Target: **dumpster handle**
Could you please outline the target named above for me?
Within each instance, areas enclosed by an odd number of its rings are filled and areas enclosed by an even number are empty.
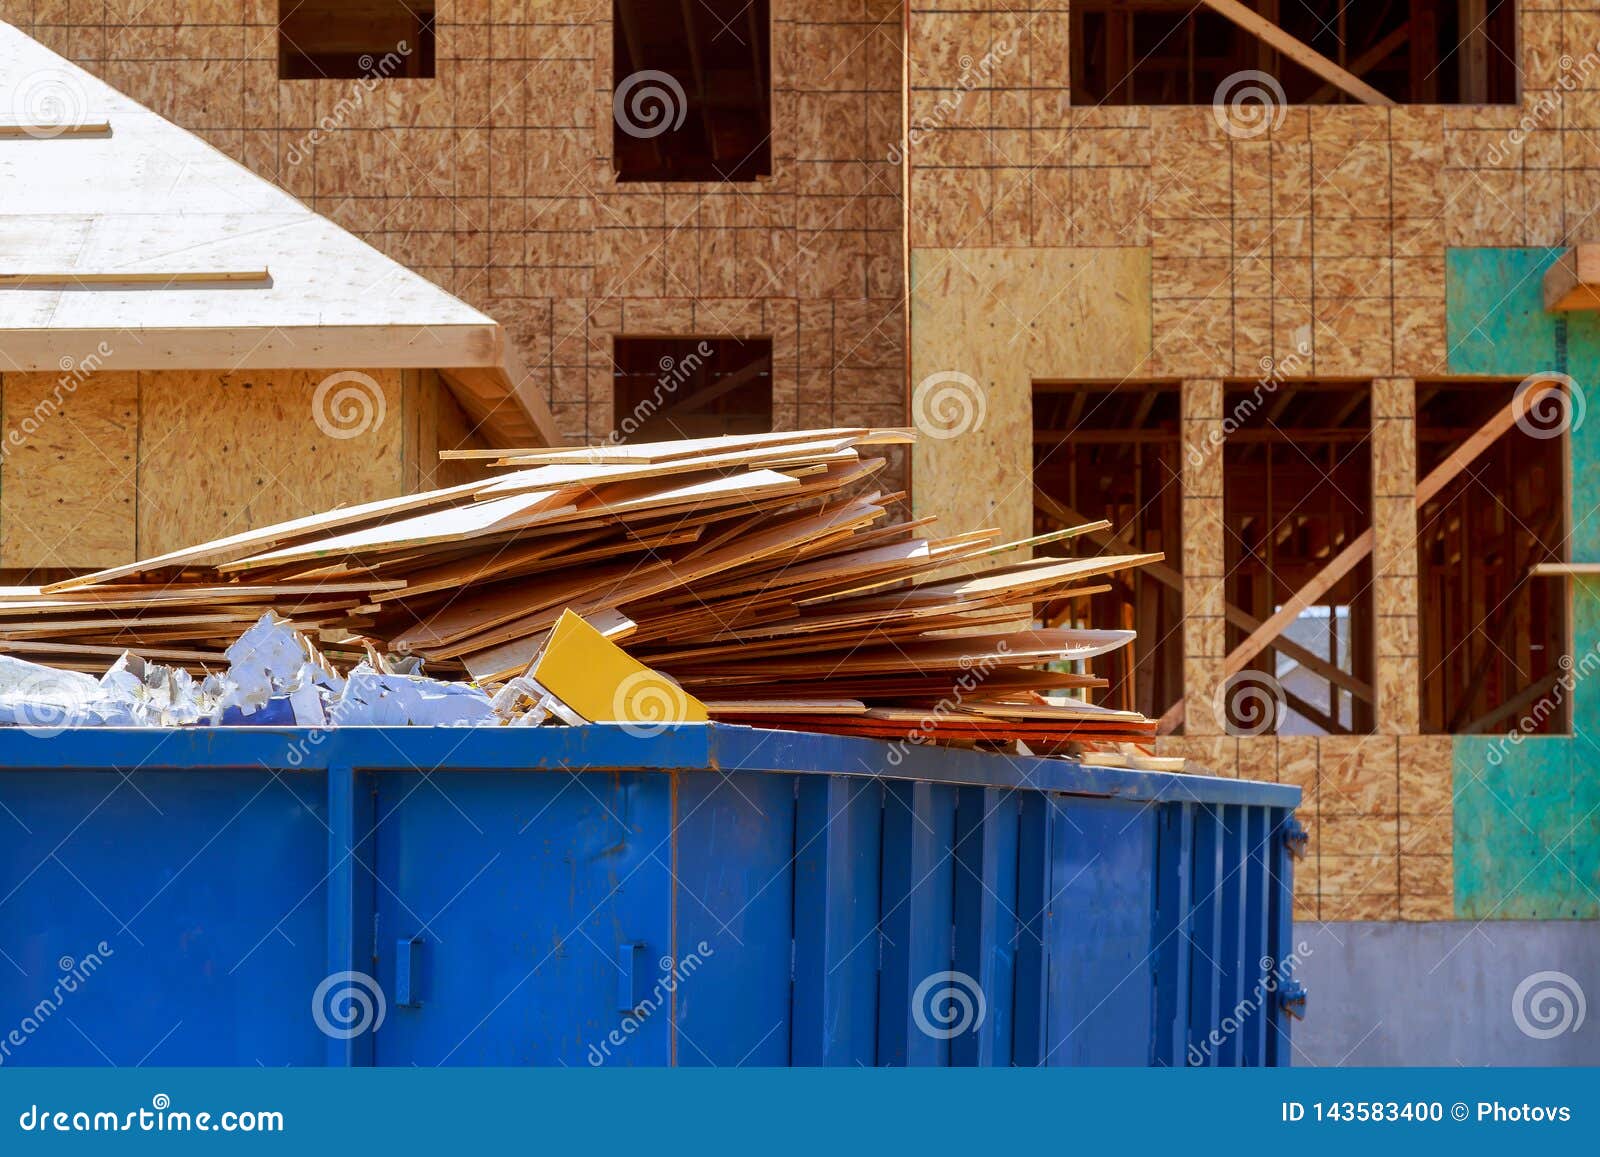
[[[396,943],[395,986],[395,1006],[407,1008],[420,1008],[423,1003],[419,993],[419,987],[422,940],[420,936],[400,938]]]
[[[618,1011],[630,1015],[636,1012],[646,999],[640,987],[643,981],[642,962],[645,956],[647,945],[643,942],[625,942],[617,948],[617,965],[619,972]]]

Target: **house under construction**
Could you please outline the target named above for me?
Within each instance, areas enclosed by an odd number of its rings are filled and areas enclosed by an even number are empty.
[[[0,0],[0,190],[0,373],[8,442],[0,476],[0,565],[14,581],[108,566],[244,526],[441,482],[437,449],[909,424],[922,434],[892,470],[915,516],[938,515],[945,534],[999,526],[1007,540],[1108,519],[1091,549],[1167,558],[1050,610],[1052,621],[1136,628],[1096,701],[1161,718],[1158,748],[1212,774],[1298,784],[1311,841],[1296,878],[1296,913],[1307,922],[1600,919],[1600,780],[1583,772],[1598,701],[1600,428],[1584,421],[1586,393],[1600,372],[1600,2],[1450,0],[1328,6],[1265,0],[933,4],[924,0],[594,0],[156,0],[148,5]],[[339,398],[368,407],[362,429],[337,428]],[[67,418],[19,435],[42,406]]]

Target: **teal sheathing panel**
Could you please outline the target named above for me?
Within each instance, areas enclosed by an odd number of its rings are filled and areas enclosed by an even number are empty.
[[[1564,248],[1458,248],[1446,250],[1447,330],[1448,369],[1450,374],[1521,378],[1534,373],[1565,372],[1586,387],[1600,381],[1600,318],[1591,313],[1553,314],[1543,309],[1542,275],[1565,249]]]
[[[1600,917],[1600,879],[1596,878],[1596,843],[1600,835],[1595,809],[1600,800],[1596,779],[1577,755],[1578,741],[1564,737],[1535,737],[1513,745],[1504,737],[1457,737],[1454,746],[1454,823],[1455,913],[1460,919],[1591,919]]]
[[[1548,698],[1570,697],[1574,736],[1509,740],[1506,736],[1458,737],[1454,744],[1454,856],[1456,916],[1465,919],[1600,918],[1600,580],[1572,580],[1572,670]],[[1561,248],[1449,249],[1446,254],[1448,362],[1450,374],[1507,377],[1553,372],[1569,374],[1583,399],[1600,384],[1600,317],[1590,313],[1548,314],[1542,307],[1542,276]],[[1586,422],[1581,404],[1568,435],[1570,467],[1568,558],[1600,562],[1600,421]]]

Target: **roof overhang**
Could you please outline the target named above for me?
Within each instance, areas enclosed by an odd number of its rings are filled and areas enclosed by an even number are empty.
[[[63,123],[0,125],[0,217],[0,371],[59,371],[93,357],[98,368],[121,370],[437,369],[491,443],[511,447],[560,444],[548,407],[503,328],[490,317],[378,251],[192,134],[157,115],[15,29],[0,22],[0,110],[34,108],[33,87],[49,93]]]

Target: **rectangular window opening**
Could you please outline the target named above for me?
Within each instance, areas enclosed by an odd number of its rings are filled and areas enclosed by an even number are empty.
[[[1297,382],[1229,386],[1224,397],[1224,595],[1233,608],[1257,622],[1269,619],[1349,544],[1371,528],[1370,388],[1364,384]],[[1337,583],[1238,675],[1223,698],[1226,728],[1231,734],[1330,735],[1371,733],[1375,725],[1372,572],[1370,555]],[[1251,631],[1246,620],[1233,613],[1228,624],[1228,650],[1237,647]]]
[[[660,0],[613,0],[613,163],[619,181],[696,182],[749,181],[772,174],[770,0],[695,0],[681,5]]]
[[[1267,92],[1275,103],[1302,104],[1350,103],[1355,99],[1229,19],[1193,0],[1072,0],[1071,8],[1071,96],[1073,104],[1160,105],[1259,103],[1257,93]],[[1243,0],[1246,6],[1397,103],[1510,104],[1518,103],[1516,0],[1464,0],[1460,4],[1442,2],[1315,4],[1302,0]]]
[[[279,0],[279,79],[345,79],[431,78],[435,76],[434,0]]]
[[[1569,733],[1571,716],[1561,660],[1568,653],[1566,584],[1558,578],[1529,575],[1539,563],[1562,561],[1566,529],[1565,438],[1531,423],[1512,427],[1419,511],[1419,638],[1422,732],[1432,734]],[[1511,401],[1517,385],[1505,382],[1417,382],[1418,477],[1437,467],[1487,420]]]
[[[1172,546],[1179,541],[1181,513],[1180,395],[1176,384],[1035,382],[1033,396],[1035,465],[1034,532],[1040,534],[1105,518],[1113,524],[1110,531],[1039,548],[1038,555],[1084,556],[1166,550],[1166,563],[1096,579],[1113,587],[1109,592],[1045,605],[1039,619],[1048,627],[1099,627],[1137,630],[1134,644],[1092,661],[1093,674],[1108,679],[1107,687],[1088,690],[1089,701],[1158,718],[1183,697],[1182,554]]]
[[[766,338],[620,337],[614,338],[614,438],[622,442],[645,442],[771,432],[773,425],[772,341]]]

